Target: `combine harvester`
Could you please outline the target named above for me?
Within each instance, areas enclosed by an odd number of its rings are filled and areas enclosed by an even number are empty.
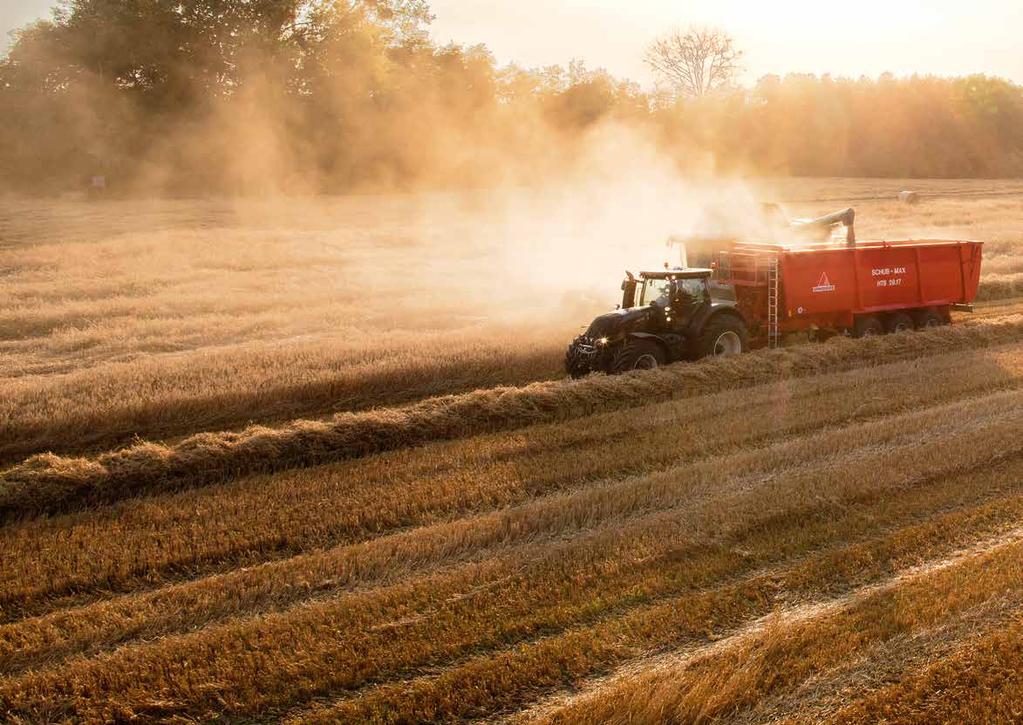
[[[792,240],[787,243],[749,243],[732,240],[688,240],[707,267],[689,267],[686,246],[682,245],[682,267],[631,275],[622,284],[623,298],[618,310],[600,316],[568,347],[566,370],[573,378],[596,372],[613,374],[705,357],[735,355],[753,348],[780,346],[786,334],[805,333],[813,341],[841,333],[859,338],[950,324],[951,310],[972,310],[980,277],[982,242],[943,240],[857,241],[854,229],[855,212],[851,209],[817,219],[784,225],[784,234]],[[845,226],[845,239],[832,241],[832,230]]]

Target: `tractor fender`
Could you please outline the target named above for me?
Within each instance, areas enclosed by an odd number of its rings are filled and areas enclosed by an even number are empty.
[[[749,323],[738,309],[737,307],[729,306],[723,306],[712,310],[711,314],[707,318],[704,324],[722,316],[731,316],[737,319],[749,328]]]
[[[689,330],[689,336],[692,338],[697,338],[702,334],[704,329],[710,322],[723,316],[731,316],[743,323],[749,330],[749,323],[735,305],[729,302],[722,303],[713,305],[707,309],[694,320]]]
[[[660,335],[652,333],[642,332],[631,332],[626,334],[625,338],[643,339],[652,340],[662,347],[669,362],[675,362],[681,358],[684,341],[680,335],[674,334],[670,334]]]

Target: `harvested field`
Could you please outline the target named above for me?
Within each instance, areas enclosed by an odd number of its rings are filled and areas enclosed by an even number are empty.
[[[793,213],[818,213],[854,199],[910,187],[935,194],[912,208],[885,201],[859,202],[864,234],[967,236],[987,241],[982,304],[949,327],[864,340],[840,339],[620,376],[563,380],[559,354],[578,324],[608,301],[582,287],[570,305],[545,282],[518,294],[486,294],[496,253],[486,237],[505,238],[490,202],[477,198],[355,198],[282,211],[215,202],[3,203],[0,257],[5,282],[0,451],[0,712],[9,722],[506,722],[510,723],[1008,721],[1017,717],[1023,682],[1023,308],[1014,279],[1023,273],[1023,189],[1008,183],[765,180],[762,195],[791,200]],[[420,277],[397,280],[385,271],[433,248]],[[545,304],[556,310],[540,326],[529,321]]]
[[[13,462],[38,451],[106,450],[141,436],[149,440],[409,403],[432,396],[560,378],[564,346],[586,318],[614,306],[620,267],[663,262],[663,239],[693,215],[670,199],[630,200],[626,189],[576,192],[569,201],[519,195],[358,197],[287,204],[199,201],[110,202],[103,204],[0,201],[0,376],[7,392],[0,400],[0,462]],[[1023,267],[1023,196],[941,196],[912,208],[893,201],[858,201],[861,236],[929,236],[983,239],[987,244],[981,298],[992,300],[1016,296]],[[893,194],[904,186],[936,194],[1020,191],[1013,182],[782,180],[761,181],[753,191],[761,198],[798,200],[784,206],[793,216],[831,211],[848,198]],[[527,238],[539,264],[509,261],[508,243]],[[578,268],[570,283],[548,264]],[[651,209],[651,220],[636,225],[635,208]],[[605,211],[579,218],[590,202]],[[415,263],[415,275],[393,274]]]

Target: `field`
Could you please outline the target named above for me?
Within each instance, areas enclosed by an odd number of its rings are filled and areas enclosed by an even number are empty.
[[[942,236],[986,241],[980,303],[953,326],[868,340],[794,341],[783,349],[617,377],[564,381],[560,363],[565,344],[592,315],[613,306],[624,267],[665,258],[663,237],[699,224],[695,201],[680,201],[684,188],[635,184],[529,193],[524,191],[266,201],[0,201],[0,712],[6,722],[1014,722],[1023,696],[1023,182],[769,179],[690,188],[689,199],[725,201],[741,216],[755,198],[781,201],[792,215],[814,215],[856,203],[860,237]],[[915,188],[925,195],[914,207],[893,201],[899,189]]]

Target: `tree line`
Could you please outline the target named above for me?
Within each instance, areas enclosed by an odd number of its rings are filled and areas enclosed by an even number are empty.
[[[182,193],[284,190],[318,191],[469,186],[540,181],[573,166],[592,130],[612,124],[641,136],[682,169],[711,166],[721,172],[853,176],[995,177],[1023,174],[1023,89],[1007,81],[990,77],[845,79],[799,75],[763,78],[747,89],[730,82],[741,54],[725,35],[700,31],[666,36],[652,45],[646,59],[666,82],[654,91],[579,63],[535,69],[499,65],[485,46],[436,45],[429,37],[431,14],[425,0],[64,0],[50,19],[19,30],[0,68],[0,187],[33,192],[60,191],[101,174],[116,188]],[[692,64],[697,40],[713,51],[705,66]]]

